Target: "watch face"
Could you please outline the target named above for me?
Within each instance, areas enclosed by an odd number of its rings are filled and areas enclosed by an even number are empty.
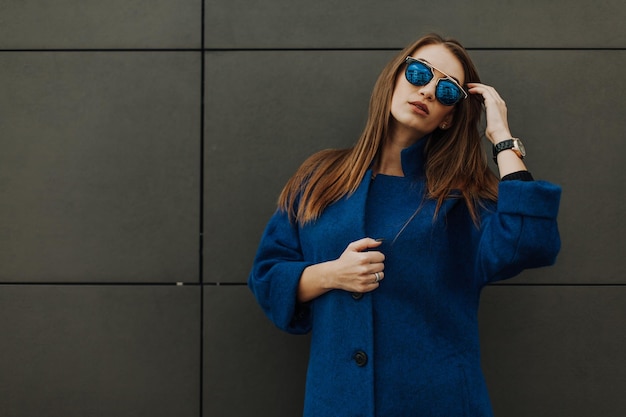
[[[518,140],[515,140],[517,147],[518,148],[520,153],[522,157],[526,156],[526,151],[524,146],[521,140],[517,139]]]

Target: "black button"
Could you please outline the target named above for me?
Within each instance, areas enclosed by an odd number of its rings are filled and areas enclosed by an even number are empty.
[[[353,358],[358,366],[361,367],[365,366],[368,362],[368,358],[366,353],[362,351],[357,351],[353,356]]]
[[[363,293],[353,292],[351,295],[354,300],[358,300],[362,299],[364,294]]]

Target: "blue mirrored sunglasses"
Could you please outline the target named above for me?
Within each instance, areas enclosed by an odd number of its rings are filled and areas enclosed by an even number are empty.
[[[422,60],[410,57],[407,57],[405,61],[406,65],[405,76],[408,82],[416,86],[425,86],[435,77],[434,70],[444,74],[444,77],[438,79],[436,84],[435,95],[436,99],[442,104],[446,106],[451,106],[468,97],[467,93],[457,81],[442,71]]]

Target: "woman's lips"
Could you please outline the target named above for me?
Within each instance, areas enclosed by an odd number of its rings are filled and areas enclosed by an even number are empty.
[[[414,101],[416,102],[410,102],[409,104],[413,106],[414,110],[419,114],[428,115],[429,113],[428,107],[423,103],[419,101]]]

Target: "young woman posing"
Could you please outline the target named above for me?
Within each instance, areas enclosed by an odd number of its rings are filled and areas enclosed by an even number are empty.
[[[506,106],[495,89],[482,83],[465,49],[456,41],[429,34],[405,48],[382,70],[371,97],[368,122],[357,144],[351,149],[322,151],[310,157],[287,183],[279,199],[279,207],[263,235],[248,283],[265,313],[280,329],[297,334],[312,332],[304,410],[304,417],[373,416],[492,416],[492,412],[481,368],[477,316],[480,292],[490,282],[513,277],[524,269],[553,264],[561,245],[556,220],[560,197],[560,187],[533,179],[523,161],[524,147],[509,131]],[[501,180],[488,167],[478,125],[484,109],[486,116],[486,137],[491,141]]]

